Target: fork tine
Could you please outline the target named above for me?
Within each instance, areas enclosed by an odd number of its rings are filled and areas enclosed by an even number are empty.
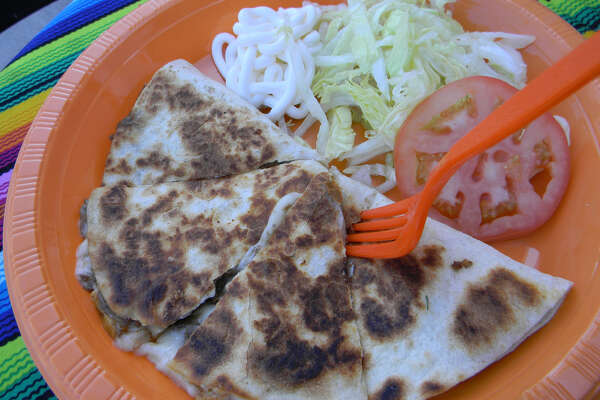
[[[401,227],[396,229],[394,229],[379,231],[366,232],[347,234],[347,242],[379,242],[393,240],[397,239],[402,231]]]
[[[399,246],[397,241],[392,242],[352,245],[346,245],[346,254],[351,257],[374,258],[380,258],[385,259],[401,257],[407,253],[403,246]]]
[[[413,196],[398,202],[388,205],[384,206],[363,211],[360,215],[362,219],[370,219],[391,217],[402,214],[406,213],[409,209],[411,204],[414,200]]]
[[[406,224],[407,220],[408,219],[404,216],[400,217],[392,218],[378,220],[374,220],[363,222],[356,223],[351,226],[356,231],[362,232],[365,231],[372,231],[388,229],[400,227]]]
[[[385,258],[399,258],[411,252],[416,246],[419,241],[425,224],[426,214],[422,214],[418,221],[411,221],[401,228],[392,229],[385,231],[356,233],[348,235],[348,242],[357,242],[362,241],[362,244],[356,244],[348,243],[346,246],[346,252],[348,256],[369,258],[387,259]],[[363,243],[371,240],[379,240],[379,243]]]

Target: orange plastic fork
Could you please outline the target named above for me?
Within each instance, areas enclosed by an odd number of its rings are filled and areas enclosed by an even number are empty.
[[[396,258],[407,254],[417,246],[425,224],[429,208],[446,183],[465,161],[491,147],[527,124],[595,77],[600,74],[600,33],[596,33],[510,98],[490,114],[467,134],[455,143],[432,171],[422,191],[417,194],[394,204],[361,212],[361,218],[368,221],[354,224],[352,229],[358,233],[350,233],[347,237],[346,251],[348,256],[371,258]]]

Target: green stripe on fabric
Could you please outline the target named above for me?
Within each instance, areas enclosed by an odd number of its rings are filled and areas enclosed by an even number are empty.
[[[598,7],[598,0],[579,0],[577,1],[545,1],[541,3],[551,9],[558,14],[563,15],[568,15],[573,16],[579,12],[583,9],[590,7]]]
[[[585,8],[587,9],[583,10],[575,16],[579,23],[586,25],[590,25],[590,23],[594,20],[598,21],[597,20],[600,13],[600,5],[599,4],[595,9],[589,8]]]
[[[25,55],[8,66],[0,74],[0,88],[4,87],[50,64],[67,55],[82,51],[94,40],[102,33],[118,20],[149,0],[141,0],[120,10],[106,16],[76,31],[64,36]]]
[[[47,66],[33,74],[28,75],[12,84],[0,89],[0,112],[12,107],[41,92],[55,85],[56,82],[64,72],[75,60],[81,52],[67,56]]]
[[[4,361],[0,365],[0,392],[4,392],[9,387],[26,375],[32,370],[35,369],[35,365],[32,360],[23,341],[22,337],[19,337],[14,340],[5,344],[4,346],[0,347],[0,359]]]
[[[47,390],[47,386],[44,380],[37,371],[33,371],[33,373],[30,373],[21,380],[12,386],[8,387],[6,391],[0,391],[0,399],[6,400],[17,399],[32,399],[34,398],[42,392]]]

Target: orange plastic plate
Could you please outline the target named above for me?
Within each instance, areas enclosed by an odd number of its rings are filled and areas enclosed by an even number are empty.
[[[144,358],[117,350],[104,330],[88,293],[81,288],[74,277],[75,251],[81,241],[77,226],[79,209],[83,201],[100,182],[109,146],[109,138],[119,120],[126,116],[143,86],[160,66],[176,58],[184,58],[204,68],[210,67],[210,43],[216,33],[231,30],[240,8],[258,6],[299,6],[300,1],[244,0],[201,1],[195,0],[151,0],[113,26],[89,47],[68,70],[53,90],[34,121],[20,153],[10,186],[5,223],[6,274],[13,308],[24,340],[34,360],[54,392],[62,399],[160,399],[187,398],[186,394]],[[597,178],[600,168],[600,84],[595,81],[555,108],[555,112],[567,118],[571,125],[572,176],[567,193],[556,215],[541,230],[523,239],[500,243],[496,247],[513,257],[545,272],[572,280],[576,284],[553,320],[505,358],[440,397],[446,399],[505,399],[518,397],[552,399],[591,398],[598,389],[600,378],[600,275],[600,189]],[[532,78],[583,40],[568,24],[533,0],[461,0],[454,7],[454,16],[469,30],[493,30],[533,34],[538,40],[523,52]]]

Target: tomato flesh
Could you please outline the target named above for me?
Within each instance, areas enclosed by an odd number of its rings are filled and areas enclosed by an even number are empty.
[[[567,141],[561,127],[550,114],[546,113],[522,129],[491,148],[467,161],[448,182],[430,209],[430,216],[482,240],[492,240],[518,237],[535,230],[552,216],[565,192],[568,182],[570,170],[570,157]],[[416,107],[401,127],[396,137],[395,154],[397,185],[402,195],[408,197],[421,191],[430,172],[453,144],[517,91],[517,89],[498,79],[478,76],[466,78],[449,84],[432,94]]]

